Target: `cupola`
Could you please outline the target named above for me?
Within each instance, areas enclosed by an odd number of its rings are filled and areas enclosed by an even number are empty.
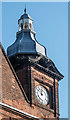
[[[29,29],[33,31],[34,31],[33,28],[33,21],[31,17],[26,13],[26,9],[25,7],[24,13],[20,18],[18,21],[19,27],[19,31],[23,30],[24,29]]]
[[[36,55],[40,54],[46,56],[46,48],[40,44],[38,42],[35,37],[35,33],[36,34],[34,31],[33,26],[33,19],[26,13],[26,9],[25,7],[24,13],[20,18],[18,21],[19,30],[18,31],[16,35],[16,40],[12,45],[7,48],[7,53],[8,57],[10,57],[21,54],[25,55],[23,54],[30,55],[34,55],[32,54]]]

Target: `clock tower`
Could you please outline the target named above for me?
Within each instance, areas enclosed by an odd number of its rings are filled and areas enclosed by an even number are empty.
[[[26,94],[26,96],[24,95],[28,104],[31,105],[29,106],[33,108],[35,107],[33,106],[38,107],[39,111],[40,114],[37,113],[37,117],[41,118],[54,118],[58,119],[59,117],[59,103],[58,82],[64,77],[58,70],[52,60],[47,57],[46,49],[43,45],[39,44],[35,37],[36,32],[35,34],[33,27],[33,20],[27,13],[25,7],[24,13],[20,18],[18,21],[19,29],[16,35],[16,40],[12,45],[7,48],[7,54],[16,73],[24,90]],[[43,117],[42,116],[41,114],[43,114]]]

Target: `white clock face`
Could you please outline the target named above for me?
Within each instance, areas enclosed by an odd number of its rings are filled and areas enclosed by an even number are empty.
[[[39,85],[35,87],[35,94],[36,98],[40,104],[47,105],[49,102],[49,96],[47,91],[43,86]]]

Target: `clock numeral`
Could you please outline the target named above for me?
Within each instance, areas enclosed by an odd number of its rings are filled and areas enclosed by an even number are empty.
[[[47,91],[43,86],[39,85],[37,86],[36,86],[35,90],[35,94],[37,99],[40,104],[42,104],[47,105],[49,101],[49,96]]]

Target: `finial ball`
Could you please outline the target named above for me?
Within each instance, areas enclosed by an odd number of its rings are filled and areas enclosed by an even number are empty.
[[[25,7],[24,12],[26,15],[26,9]]]

